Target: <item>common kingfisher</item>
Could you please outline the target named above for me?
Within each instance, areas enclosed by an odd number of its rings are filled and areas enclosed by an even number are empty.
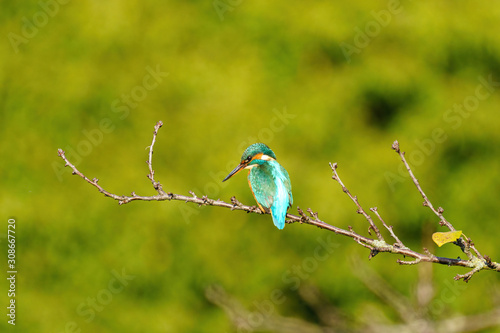
[[[277,162],[275,153],[266,145],[262,143],[256,143],[249,146],[242,155],[240,164],[225,177],[223,181],[224,182],[243,169],[249,169],[248,178],[249,186],[256,201],[261,210],[266,213],[271,213],[274,224],[278,229],[283,229],[288,208],[292,205],[293,201],[290,178],[287,171]]]

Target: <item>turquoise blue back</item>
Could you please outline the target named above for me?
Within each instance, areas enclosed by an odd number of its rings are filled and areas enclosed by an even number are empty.
[[[257,160],[253,162],[260,165],[257,167],[253,167],[250,171],[248,177],[249,184],[256,200],[264,209],[271,212],[275,226],[280,229],[284,228],[287,209],[293,204],[293,199],[290,180],[287,171],[275,160],[268,161],[262,160]]]

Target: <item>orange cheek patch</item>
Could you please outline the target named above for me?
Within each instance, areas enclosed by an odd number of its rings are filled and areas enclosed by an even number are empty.
[[[252,159],[253,160],[261,159],[263,155],[263,153],[259,153],[255,155]]]

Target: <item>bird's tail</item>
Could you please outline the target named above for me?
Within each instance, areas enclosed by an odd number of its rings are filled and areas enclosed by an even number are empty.
[[[287,190],[283,184],[284,183],[280,183],[277,187],[277,189],[274,201],[270,208],[274,224],[279,229],[283,229],[285,225],[285,219],[287,214],[287,210],[290,205],[290,198],[288,194]]]
[[[283,229],[285,225],[286,210],[285,208],[284,212],[278,212],[281,210],[274,208],[276,209],[271,209],[272,218],[275,226],[279,229]]]
[[[283,229],[285,225],[285,221],[287,213],[287,210],[289,206],[290,205],[289,200],[285,199],[286,200],[279,200],[275,201],[271,208],[270,208],[274,224],[279,229]]]

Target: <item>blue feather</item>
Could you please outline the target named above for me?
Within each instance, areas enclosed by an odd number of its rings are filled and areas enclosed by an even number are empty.
[[[290,184],[288,173],[278,162],[274,161],[269,161],[269,163],[273,165],[272,170],[273,177],[276,187],[276,191],[274,197],[273,203],[270,208],[272,215],[273,221],[275,225],[279,229],[283,229],[285,225],[285,221],[287,213],[287,209],[292,205],[293,200],[291,192],[292,191],[287,188],[286,183]]]

